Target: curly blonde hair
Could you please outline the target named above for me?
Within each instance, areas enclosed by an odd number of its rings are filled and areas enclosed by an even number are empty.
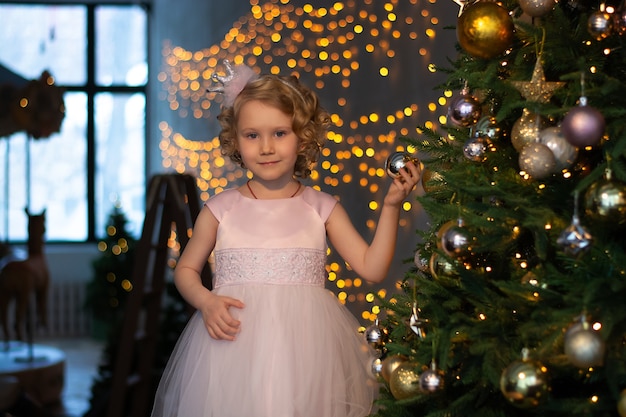
[[[258,100],[279,110],[292,117],[292,129],[299,139],[298,153],[293,175],[302,178],[308,178],[311,172],[311,168],[319,158],[321,149],[324,145],[328,128],[330,124],[330,114],[320,105],[318,96],[311,90],[299,82],[298,78],[294,76],[284,77],[273,75],[262,75],[257,79],[248,83],[236,98],[232,106],[223,108],[217,118],[222,129],[219,135],[222,154],[228,157],[234,162],[245,168],[237,143],[237,123],[242,106],[249,101]]]

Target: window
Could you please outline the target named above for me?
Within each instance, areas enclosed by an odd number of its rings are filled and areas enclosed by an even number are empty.
[[[145,209],[146,88],[148,77],[147,52],[147,8],[140,4],[58,4],[52,5],[0,3],[0,86],[10,84],[17,86],[38,78],[47,70],[54,78],[55,84],[64,89],[65,116],[60,131],[46,138],[37,139],[20,130],[0,137],[0,240],[23,241],[27,236],[25,207],[35,213],[46,210],[46,237],[49,242],[77,242],[92,241],[104,236],[109,214],[115,205],[119,205],[129,220],[129,229],[136,235],[140,235]]]

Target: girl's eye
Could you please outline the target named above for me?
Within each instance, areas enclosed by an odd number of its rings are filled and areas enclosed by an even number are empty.
[[[276,134],[277,137],[281,137],[286,136],[287,132],[285,131],[277,131]]]
[[[255,139],[259,136],[255,133],[249,133],[245,135],[247,136],[246,137],[250,139]]]

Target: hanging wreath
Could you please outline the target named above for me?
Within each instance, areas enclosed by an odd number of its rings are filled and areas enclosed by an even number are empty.
[[[54,84],[54,79],[48,71],[44,71],[38,79],[29,81],[21,86],[17,86],[9,84],[0,85],[0,138],[20,131],[24,131],[35,139],[46,138],[54,133],[59,132],[65,115],[65,109],[63,97],[65,91]]]

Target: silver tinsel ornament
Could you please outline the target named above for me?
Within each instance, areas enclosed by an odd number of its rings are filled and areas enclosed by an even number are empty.
[[[588,252],[591,248],[593,237],[580,223],[579,216],[574,214],[571,224],[561,232],[557,240],[557,244],[566,255],[573,257],[579,257]]]

